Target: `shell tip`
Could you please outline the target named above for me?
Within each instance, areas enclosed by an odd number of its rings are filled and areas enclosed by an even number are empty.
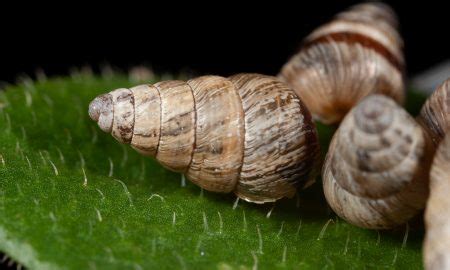
[[[102,101],[97,96],[89,105],[89,112],[88,112],[91,119],[97,122],[99,118],[101,110],[102,105]]]
[[[96,122],[103,131],[107,132],[111,132],[113,121],[113,107],[112,96],[109,94],[104,94],[95,98],[89,105],[89,111],[88,111],[90,118]]]

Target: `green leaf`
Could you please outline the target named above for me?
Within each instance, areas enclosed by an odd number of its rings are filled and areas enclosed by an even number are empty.
[[[400,229],[394,232],[379,232],[357,228],[336,217],[328,208],[322,194],[320,182],[305,191],[300,192],[298,197],[267,205],[255,205],[241,201],[236,205],[234,196],[205,192],[191,183],[182,184],[182,176],[166,170],[153,161],[116,142],[111,136],[100,131],[96,124],[88,118],[87,110],[90,100],[100,93],[133,84],[123,74],[106,78],[80,74],[65,78],[56,78],[39,82],[25,81],[16,86],[8,86],[0,96],[0,250],[27,267],[37,269],[145,269],[150,268],[179,269],[246,269],[299,268],[306,269],[329,268],[397,268],[422,269],[421,254],[422,231]],[[318,125],[324,152],[333,131],[329,127]],[[422,102],[424,97],[416,97],[415,102]]]

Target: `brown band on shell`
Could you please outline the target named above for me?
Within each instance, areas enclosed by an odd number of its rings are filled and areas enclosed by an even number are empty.
[[[387,5],[380,5],[380,3],[369,3],[363,4],[356,5],[347,10],[336,15],[333,22],[355,23],[362,26],[363,25],[369,27],[373,31],[365,31],[366,34],[375,36],[384,40],[383,44],[386,46],[389,44],[399,47],[403,47],[403,42],[397,30],[399,26],[397,17],[394,11]],[[385,43],[386,39],[390,41],[389,43]],[[378,34],[384,35],[382,37]],[[373,32],[379,32],[379,34]]]
[[[194,149],[195,137],[195,121],[196,115],[193,96],[191,88],[187,83],[182,81],[171,80],[169,81],[163,81],[154,85],[159,91],[161,99],[161,124],[159,144],[156,159],[165,167],[177,172],[185,172],[191,162],[192,154]]]
[[[282,68],[278,77],[291,86],[308,107],[315,119],[327,124],[338,124],[348,112],[352,108],[363,98],[371,94],[383,94],[391,97],[401,105],[404,101],[405,94],[404,79],[404,59],[402,51],[403,42],[396,28],[396,16],[390,9],[376,3],[367,3],[352,7],[346,11],[339,14],[330,22],[316,29],[305,39],[299,52],[293,56]]]
[[[404,63],[403,57],[401,50],[403,47],[403,41],[397,30],[398,28],[398,22],[396,14],[390,7],[385,4],[371,2],[373,3],[364,3],[355,5],[344,11],[337,14],[331,22],[319,28],[310,35],[310,39],[333,32],[352,32],[361,34],[371,38],[377,41],[394,54],[401,63]]]
[[[325,123],[338,123],[356,103],[367,95],[378,93],[393,97],[397,102],[402,103],[404,99],[404,81],[401,73],[386,60],[383,56],[372,50],[365,48],[358,44],[352,44],[332,42],[328,43],[320,43],[303,50],[292,58],[283,68],[279,76],[284,81],[288,83],[308,106],[315,118]]]
[[[135,118],[133,132],[133,136],[131,142],[131,146],[142,154],[149,156],[155,156],[157,151],[160,137],[160,118],[161,103],[158,89],[151,85],[140,85],[129,89],[133,92],[134,100],[134,112]]]
[[[312,46],[314,46],[319,43],[344,42],[350,44],[359,44],[366,48],[370,49],[375,51],[381,55],[393,65],[399,72],[404,73],[404,66],[403,61],[398,59],[393,53],[382,44],[375,40],[365,35],[357,33],[351,32],[334,32],[324,35],[323,35],[311,40],[309,40],[302,45],[302,50],[305,50]]]
[[[196,139],[194,152],[191,163],[187,172],[187,176],[191,181],[207,190],[218,192],[230,192],[234,189],[239,178],[239,173],[242,162],[242,140],[244,140],[243,121],[243,113],[240,99],[233,85],[228,79],[217,76],[204,76],[187,81],[194,94],[196,113]]]
[[[111,135],[115,138],[120,142],[128,144],[130,143],[133,135],[134,121],[134,100],[133,93],[128,89],[123,88],[110,92],[112,97],[113,107],[113,123]]]
[[[259,203],[270,202],[285,197],[290,197],[295,194],[297,187],[304,185],[314,178],[311,175],[311,163],[316,159],[318,151],[317,136],[314,125],[306,108],[292,90],[274,77],[255,74],[238,74],[229,78],[239,91],[245,116],[245,143],[243,163],[240,174],[240,179],[234,193],[242,199]]]

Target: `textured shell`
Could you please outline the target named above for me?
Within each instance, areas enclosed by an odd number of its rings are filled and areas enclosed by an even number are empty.
[[[424,262],[426,269],[450,269],[450,258],[449,254],[450,250],[450,167],[450,134],[447,134],[438,148],[432,164],[430,180],[430,194],[425,213],[426,233],[424,245]]]
[[[353,109],[349,113],[344,119],[334,136],[323,168],[323,183],[325,196],[330,206],[340,217],[357,226],[375,229],[388,229],[404,223],[417,214],[424,208],[428,192],[428,171],[430,164],[430,149],[427,136],[418,123],[403,109],[396,104],[393,100],[381,95],[374,95],[366,98]]]
[[[293,196],[297,188],[307,186],[314,178],[314,165],[318,156],[319,148],[316,130],[308,110],[292,89],[274,77],[252,74],[240,74],[227,78],[212,76],[205,76],[192,79],[188,81],[166,81],[151,85],[142,85],[129,89],[119,89],[98,97],[91,103],[89,112],[92,119],[98,122],[101,129],[112,134],[120,142],[129,144],[143,154],[154,157],[166,168],[182,173],[194,183],[207,190],[217,192],[234,192],[241,198],[251,202],[262,203]]]
[[[348,10],[337,15],[331,22],[320,27],[314,31],[305,39],[300,51],[286,63],[279,74],[279,78],[289,84],[303,100],[315,118],[325,123],[339,123],[347,112],[363,98],[371,94],[383,94],[389,96],[399,103],[404,101],[404,59],[402,51],[403,42],[396,29],[398,24],[395,13],[387,6],[379,2],[360,4],[352,7]]]
[[[427,131],[432,139],[434,144],[437,146],[444,137],[445,133],[450,129],[450,78],[437,88],[433,94],[429,97],[424,105],[421,110],[418,120],[424,127]]]

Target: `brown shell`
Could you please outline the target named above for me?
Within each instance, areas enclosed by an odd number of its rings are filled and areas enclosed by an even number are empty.
[[[438,145],[440,141],[444,138],[446,132],[450,130],[450,78],[449,78],[435,90],[435,92],[428,98],[426,102],[423,106],[419,115],[418,120],[429,134],[433,141],[434,145]]]
[[[426,134],[418,123],[402,108],[396,104],[393,100],[381,95],[372,95],[360,102],[344,119],[334,136],[324,164],[322,175],[325,196],[330,206],[340,217],[357,226],[375,229],[388,229],[404,223],[417,214],[424,208],[428,192],[428,174],[431,152]]]
[[[339,14],[330,22],[313,31],[305,40],[299,52],[286,63],[279,74],[279,78],[289,84],[308,106],[314,118],[326,123],[339,123],[347,112],[364,97],[373,94],[383,94],[389,96],[399,103],[404,101],[404,59],[402,51],[403,42],[397,30],[397,21],[396,16],[390,8],[384,4],[378,2],[361,4],[352,7],[348,10]]]
[[[430,195],[427,204],[425,213],[426,233],[424,244],[424,262],[426,269],[432,270],[437,269],[450,269],[450,258],[449,254],[450,250],[450,188],[450,134],[447,134],[439,146],[433,161],[430,177]]]
[[[118,141],[129,144],[143,154],[154,157],[165,167],[171,170],[184,173],[188,179],[207,190],[217,192],[233,192],[242,199],[258,203],[269,202],[294,195],[297,188],[306,186],[314,177],[314,163],[318,157],[319,147],[316,130],[308,110],[292,89],[274,77],[252,74],[239,74],[228,78],[213,76],[205,76],[192,79],[188,81],[166,81],[151,85],[142,85],[127,89],[122,88],[100,96],[92,101],[89,110],[90,117],[98,123],[101,129],[112,134]]]

